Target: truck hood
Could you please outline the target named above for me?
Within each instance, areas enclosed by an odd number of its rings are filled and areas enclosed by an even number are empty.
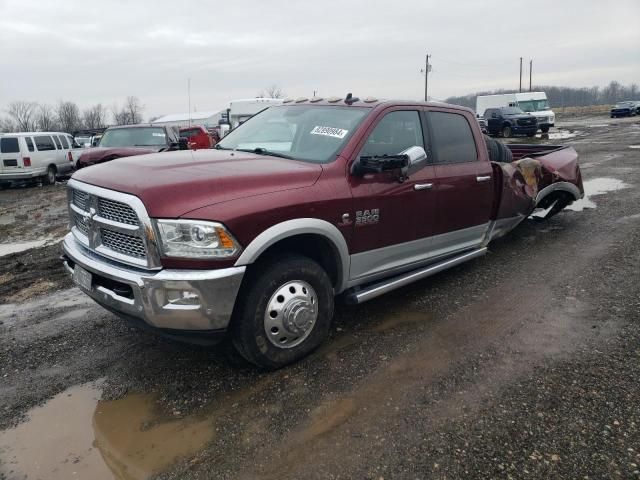
[[[312,186],[322,173],[322,167],[317,164],[234,151],[200,150],[158,153],[135,158],[123,158],[77,171],[72,177],[76,180],[105,188],[135,195],[143,201],[151,217],[178,218],[193,210],[229,200]]]
[[[122,157],[132,156],[158,152],[159,150],[167,148],[166,146],[160,146],[156,147],[94,147],[82,152],[78,160],[82,166],[86,166]]]

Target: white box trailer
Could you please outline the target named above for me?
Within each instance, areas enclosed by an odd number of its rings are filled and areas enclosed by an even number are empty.
[[[252,116],[269,107],[275,105],[283,104],[283,99],[269,98],[252,98],[250,99],[244,99],[234,100],[230,102],[228,113],[228,121],[232,129],[235,128]]]
[[[476,113],[478,117],[484,117],[484,113],[488,108],[513,107],[518,107],[525,112],[535,116],[538,121],[538,125],[542,132],[546,133],[555,123],[555,115],[549,105],[545,92],[523,92],[517,93],[478,96],[476,102]]]

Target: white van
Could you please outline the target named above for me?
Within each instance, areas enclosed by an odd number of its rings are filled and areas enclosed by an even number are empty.
[[[489,108],[514,107],[518,107],[526,113],[529,113],[537,118],[538,126],[543,133],[547,133],[551,127],[555,125],[555,115],[549,105],[545,92],[523,92],[517,93],[478,96],[476,102],[476,113],[479,118],[483,118],[485,111]]]
[[[0,185],[19,180],[39,179],[45,184],[54,184],[56,176],[70,172],[73,168],[74,164],[72,152],[74,145],[73,137],[69,134],[58,132],[25,132],[21,133],[10,133],[0,134]]]

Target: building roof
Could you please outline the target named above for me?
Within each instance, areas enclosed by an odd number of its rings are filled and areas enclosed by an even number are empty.
[[[181,113],[177,114],[172,114],[163,116],[153,121],[152,123],[180,122],[189,120],[189,113]],[[198,112],[192,112],[191,117],[190,117],[192,121],[203,120],[220,114],[222,111],[202,111]]]

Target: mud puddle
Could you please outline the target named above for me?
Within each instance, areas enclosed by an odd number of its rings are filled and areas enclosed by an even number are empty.
[[[0,257],[28,250],[34,248],[38,248],[49,245],[52,245],[61,241],[62,241],[62,238],[46,238],[37,240],[22,242],[0,243]]]
[[[44,405],[33,409],[28,414],[28,420],[14,428],[0,432],[0,463],[10,477],[53,480],[74,478],[139,480],[147,478],[167,468],[181,457],[191,455],[204,447],[214,437],[213,425],[210,419],[202,417],[171,418],[159,412],[154,396],[146,394],[131,394],[122,399],[113,401],[100,401],[100,382],[73,387],[55,396]]]
[[[630,188],[630,185],[625,183],[621,180],[613,178],[597,178],[585,181],[584,182],[584,198],[576,201],[564,209],[568,210],[577,211],[582,211],[585,209],[592,209],[597,208],[596,203],[589,197],[601,195],[614,191],[627,188]]]
[[[640,149],[640,145],[630,145],[629,148],[634,149]]]
[[[582,132],[575,130],[561,130],[554,132],[550,133],[546,133],[536,134],[536,138],[553,140],[568,139],[578,136]]]

